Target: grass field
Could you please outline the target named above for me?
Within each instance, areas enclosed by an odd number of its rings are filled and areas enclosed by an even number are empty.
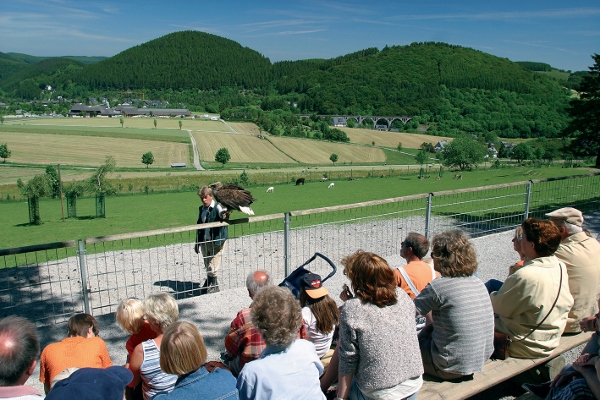
[[[355,145],[326,142],[318,142],[308,139],[286,138],[270,136],[268,139],[280,150],[301,163],[310,164],[326,164],[332,162],[328,159],[334,153],[338,155],[338,164],[384,163],[386,161],[385,154],[381,149],[377,148]]]
[[[106,156],[110,155],[114,157],[118,166],[139,168],[144,166],[141,162],[141,155],[149,151],[153,153],[155,160],[153,165],[160,167],[169,167],[172,162],[189,162],[189,145],[180,143],[164,142],[147,140],[68,135],[0,132],[0,143],[10,143],[9,148],[12,153],[9,161],[19,163],[30,163],[34,161],[41,164],[66,164],[96,167],[103,164]]]
[[[405,148],[419,148],[424,141],[435,145],[438,141],[445,140],[451,140],[451,138],[439,136],[435,136],[420,134],[393,132],[378,131],[368,129],[346,128],[341,128],[347,135],[352,143],[364,144],[371,145],[373,141],[375,141],[375,145],[396,148],[400,141]]]
[[[106,204],[107,219],[89,218],[94,215],[94,199],[86,198],[78,199],[78,214],[81,219],[69,219],[62,223],[60,200],[41,199],[40,210],[43,226],[32,226],[28,224],[28,210],[26,202],[0,202],[0,248],[5,248],[130,232],[142,231],[195,224],[199,202],[195,191],[175,193],[119,196],[108,197]],[[328,182],[311,182],[304,186],[276,185],[274,193],[265,194],[267,185],[250,188],[257,200],[252,206],[257,215],[266,215],[275,213],[345,204],[454,189],[483,186],[548,177],[564,176],[588,172],[581,170],[554,168],[531,169],[518,168],[464,172],[462,180],[453,180],[451,172],[447,172],[441,180],[429,179],[418,181],[416,174],[384,179],[379,178],[337,181],[334,189],[327,189]],[[236,211],[231,218],[241,218],[242,214]]]

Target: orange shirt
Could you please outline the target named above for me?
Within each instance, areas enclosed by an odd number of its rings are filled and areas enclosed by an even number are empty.
[[[413,261],[404,266],[405,271],[419,292],[423,290],[432,279],[432,269],[429,264],[422,261]],[[408,284],[404,279],[397,267],[393,272],[396,281],[396,285],[401,288],[414,300],[415,296]],[[439,277],[439,273],[436,271],[434,276]]]
[[[86,338],[78,336],[76,337],[68,337],[59,342],[50,344],[44,348],[40,358],[40,381],[44,383],[51,383],[52,379],[67,368],[75,367],[80,368],[88,367],[95,368],[105,368],[113,365],[109,355],[105,342],[99,337]]]

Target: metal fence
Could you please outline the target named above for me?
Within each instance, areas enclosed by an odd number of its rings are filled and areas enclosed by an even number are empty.
[[[267,270],[278,282],[317,252],[324,254],[336,264],[346,255],[358,249],[373,251],[385,257],[399,254],[401,241],[409,231],[420,232],[429,237],[449,229],[461,229],[475,237],[512,229],[527,217],[542,217],[548,211],[569,205],[587,211],[600,209],[600,174],[530,181],[401,197],[376,201],[233,220],[229,222],[229,237],[218,276],[221,290],[243,287],[247,273],[259,269]],[[87,312],[97,316],[114,312],[120,300],[129,297],[142,298],[156,290],[169,291],[178,299],[198,296],[205,276],[202,258],[193,251],[196,229],[221,225],[212,223],[175,228],[0,250],[0,316],[14,314],[26,316],[41,325],[63,323],[75,312]],[[330,271],[330,265],[318,259],[309,268],[324,276]]]

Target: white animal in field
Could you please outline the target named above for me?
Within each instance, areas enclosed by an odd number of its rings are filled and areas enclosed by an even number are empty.
[[[328,185],[328,189],[330,189],[334,187],[334,183],[332,182]]]
[[[266,191],[266,193],[273,193],[274,191],[274,187],[269,187]]]

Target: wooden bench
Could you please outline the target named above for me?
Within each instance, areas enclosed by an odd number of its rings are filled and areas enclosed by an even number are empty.
[[[464,399],[477,394],[501,383],[522,373],[547,362],[567,351],[587,342],[593,333],[588,332],[575,335],[568,335],[561,337],[560,344],[558,348],[549,356],[545,358],[535,359],[524,359],[510,358],[506,360],[490,360],[486,363],[482,372],[474,374],[473,379],[456,383],[450,382],[439,382],[434,380],[426,375],[424,375],[424,383],[417,397],[417,400],[431,399],[434,400],[441,400]]]

